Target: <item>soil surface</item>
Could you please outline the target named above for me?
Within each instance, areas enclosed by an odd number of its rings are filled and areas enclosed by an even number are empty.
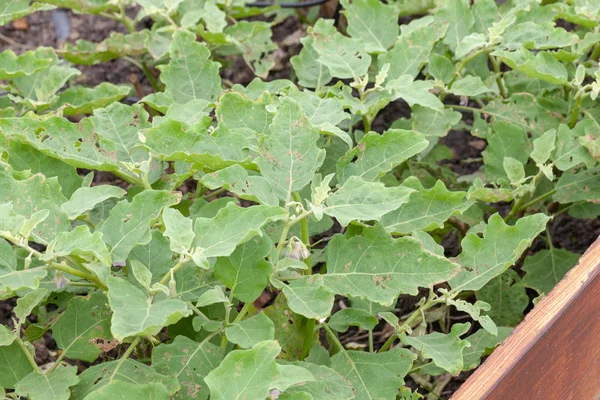
[[[10,49],[18,53],[41,46],[60,48],[61,44],[57,42],[51,11],[36,13],[25,18],[25,23],[11,24],[0,28],[0,50]],[[550,230],[555,246],[582,254],[600,235],[600,220],[580,220],[563,213],[550,222]],[[273,36],[280,49],[275,53],[276,66],[267,79],[290,79],[293,75],[289,61],[290,57],[298,53],[301,48],[299,40],[305,33],[306,27],[296,18],[289,17],[273,29]],[[471,174],[482,166],[481,158],[486,142],[473,136],[467,131],[457,130],[450,133],[440,141],[452,150],[455,159],[445,162],[458,175]],[[123,59],[92,66],[78,66],[82,73],[78,83],[91,86],[106,82],[130,84],[130,74],[138,76],[144,91],[149,94],[150,88],[138,68]],[[108,37],[111,32],[127,33],[125,27],[118,22],[102,17],[76,14],[68,12],[71,23],[71,31],[68,41],[74,43],[78,38],[98,42]],[[382,133],[397,119],[410,117],[410,109],[407,104],[400,100],[387,106],[373,123],[373,129]],[[254,77],[253,73],[240,57],[234,57],[223,70],[222,77],[232,83],[248,84]],[[41,365],[56,360],[56,344],[47,333],[36,345],[36,361]],[[340,337],[344,341],[364,348],[367,344],[367,333],[353,328]],[[0,302],[0,323],[12,326],[14,299]],[[402,295],[395,310],[399,316],[413,311],[418,298]],[[448,398],[471,373],[462,373],[450,380],[440,398]],[[459,242],[456,234],[451,234],[442,241],[447,255],[453,256],[459,253]],[[381,346],[392,332],[386,324],[381,323],[374,335],[375,347]],[[272,302],[274,294],[266,292],[256,301],[263,306]],[[541,250],[543,241],[539,239],[532,247],[532,251]],[[115,177],[110,174],[96,174],[104,180],[111,180]],[[466,113],[462,120],[469,125],[472,116]],[[417,383],[407,377],[407,384],[417,389]],[[499,212],[506,213],[507,207],[498,206]],[[338,307],[346,306],[341,298]],[[465,316],[457,315],[453,319],[460,319]],[[86,368],[85,364],[80,364],[79,369]],[[339,231],[337,225],[334,230]]]

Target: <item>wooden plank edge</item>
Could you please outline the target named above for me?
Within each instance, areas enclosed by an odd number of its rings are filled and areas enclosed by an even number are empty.
[[[549,294],[543,297],[533,309],[515,329],[512,333],[485,361],[467,380],[451,398],[451,400],[474,400],[485,399],[502,380],[506,375],[525,355],[569,306],[600,273],[600,238],[598,238],[582,256],[575,267],[571,269]]]

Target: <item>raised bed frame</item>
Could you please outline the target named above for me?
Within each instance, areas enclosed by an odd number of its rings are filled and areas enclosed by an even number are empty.
[[[579,262],[549,294],[543,298],[516,328],[513,332],[474,373],[453,396],[451,400],[505,400],[509,399],[546,400],[600,400],[600,238],[581,257]]]

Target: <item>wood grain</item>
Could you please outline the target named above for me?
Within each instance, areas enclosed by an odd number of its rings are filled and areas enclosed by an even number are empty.
[[[600,399],[600,238],[581,257],[578,263],[548,295],[543,298],[509,336],[458,390],[451,400],[505,400],[510,399],[543,400],[589,400]]]

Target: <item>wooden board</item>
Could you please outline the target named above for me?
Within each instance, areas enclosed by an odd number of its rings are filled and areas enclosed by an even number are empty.
[[[548,295],[543,298],[508,337],[459,389],[451,400],[505,400],[510,399],[543,400],[600,400],[600,239],[598,239],[581,258],[579,262]]]

